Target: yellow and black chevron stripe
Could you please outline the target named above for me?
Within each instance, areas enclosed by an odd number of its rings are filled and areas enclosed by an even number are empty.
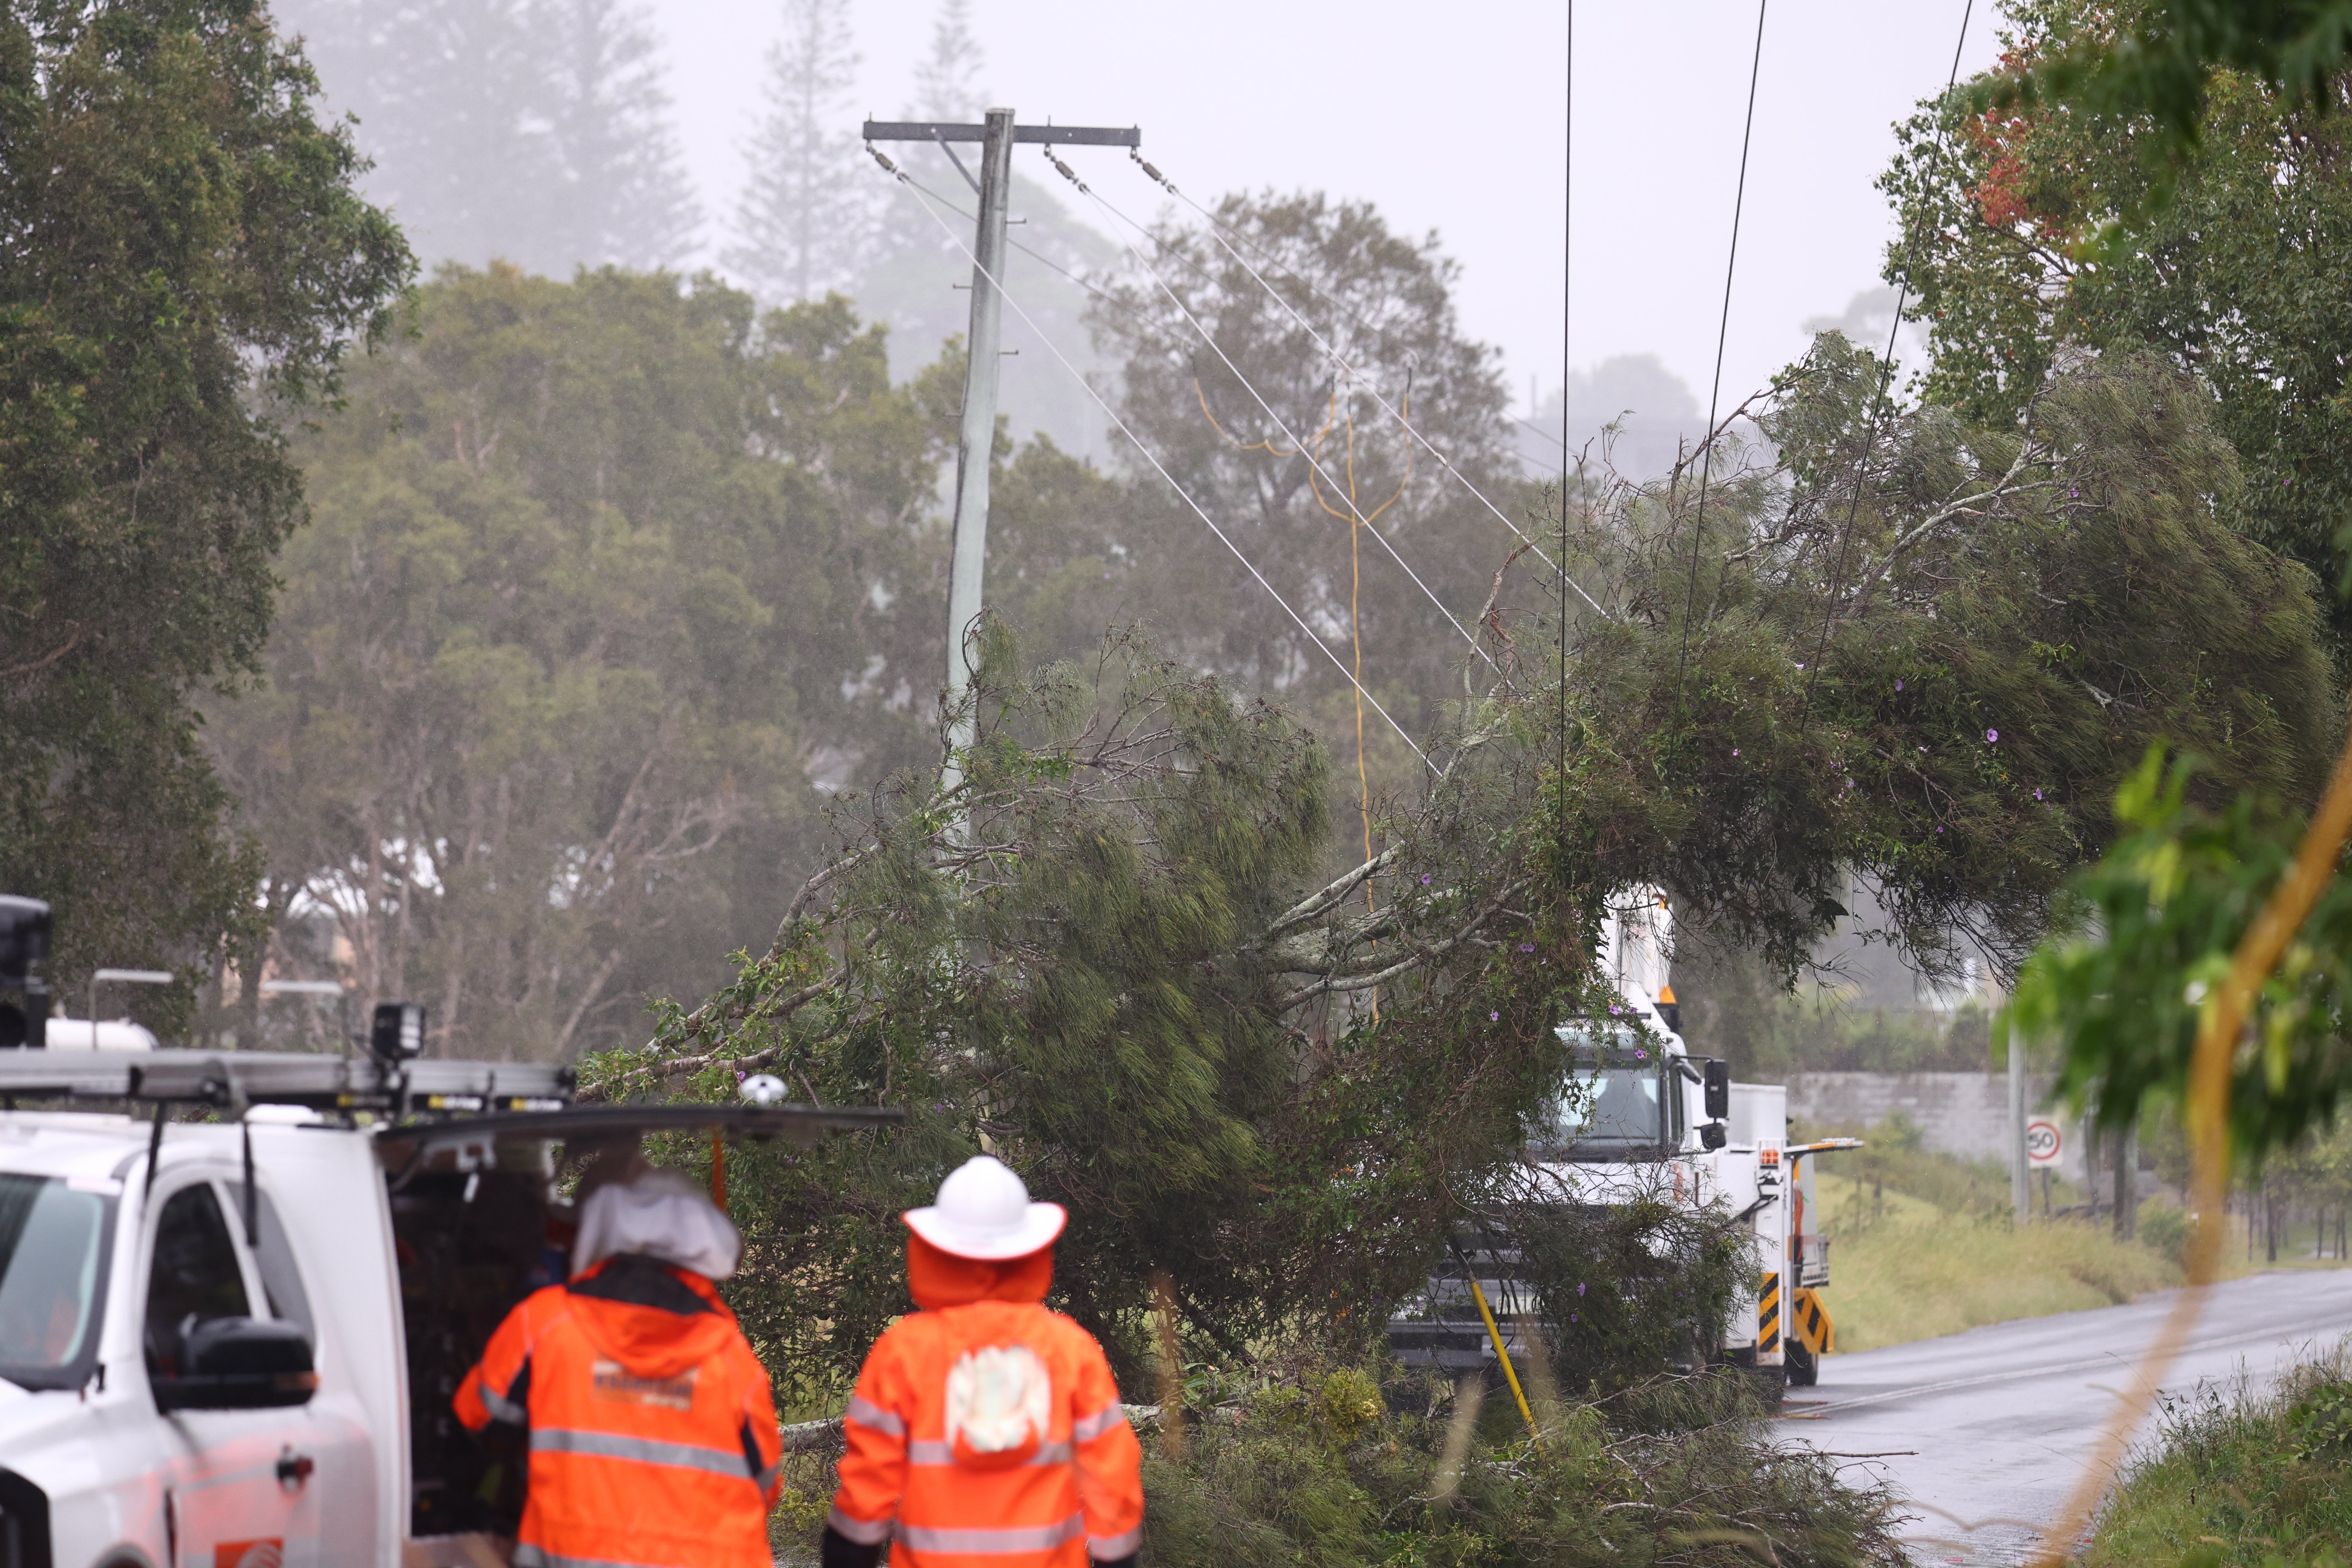
[[[1801,1288],[1795,1291],[1792,1300],[1792,1326],[1794,1333],[1805,1346],[1818,1355],[1833,1353],[1834,1324],[1815,1289]]]
[[[1781,1331],[1780,1303],[1780,1275],[1777,1269],[1762,1273],[1759,1292],[1757,1348],[1759,1354],[1768,1354],[1780,1351]]]

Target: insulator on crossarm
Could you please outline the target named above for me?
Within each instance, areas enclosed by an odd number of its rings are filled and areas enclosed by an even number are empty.
[[[1049,146],[1041,149],[1051,164],[1068,181],[1082,192],[1090,194],[1087,185],[1071,166],[1053,153]]]
[[[1129,147],[1130,157],[1151,180],[1168,189],[1171,194],[1175,194],[1175,188],[1154,165],[1143,158],[1137,149]]]
[[[886,173],[895,176],[899,175],[899,171],[895,163],[870,142],[866,143],[866,149]]]

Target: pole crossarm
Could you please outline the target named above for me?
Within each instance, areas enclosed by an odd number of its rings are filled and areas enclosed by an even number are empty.
[[[984,142],[985,125],[920,121],[886,121],[868,120],[863,125],[863,140],[869,142]],[[1140,128],[1058,126],[1016,125],[1013,135],[1016,143],[1034,143],[1140,147]]]

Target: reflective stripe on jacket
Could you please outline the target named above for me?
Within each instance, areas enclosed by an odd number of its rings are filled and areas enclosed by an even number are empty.
[[[549,1287],[524,1300],[502,1323],[453,1400],[459,1420],[477,1431],[495,1421],[529,1429],[528,1495],[514,1560],[518,1568],[563,1568],[583,1563],[650,1568],[770,1568],[766,1518],[777,1490],[781,1440],[767,1375],[710,1283],[688,1272],[630,1255],[610,1259],[566,1285]]]
[[[1072,1321],[1033,1302],[985,1300],[908,1315],[886,1331],[868,1356],[844,1418],[845,1447],[830,1527],[852,1541],[871,1545],[895,1536],[892,1568],[1079,1568],[1088,1559],[1118,1560],[1138,1551],[1143,1513],[1139,1446],[1125,1416],[1107,1361],[1096,1342]]]

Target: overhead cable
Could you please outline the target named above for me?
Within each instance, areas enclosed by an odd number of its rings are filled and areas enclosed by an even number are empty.
[[[1156,167],[1130,150],[1130,154],[1148,177],[1210,222],[1209,237],[1239,264],[1271,299],[1287,313],[1337,364],[1355,375],[1353,367],[1259,270],[1217,231],[1232,226],[1184,194]],[[1377,404],[1418,442],[1420,446],[1547,565],[1569,578],[1569,584],[1590,606],[1606,619],[1615,618],[1567,574],[1563,563],[1556,563],[1443,453],[1367,383],[1367,389]],[[1364,322],[1360,314],[1287,266],[1283,268],[1321,298],[1377,332],[1385,331]]]
[[[977,275],[988,281],[1062,366],[1081,385],[1144,458],[1244,567],[1252,576],[1433,773],[1442,773],[1412,736],[1356,679],[1334,650],[1315,632],[1214,521],[1165,468],[1113,406],[1076,367],[995,277],[983,267],[971,247],[919,192],[927,213],[972,264]],[[886,165],[889,173],[912,187],[912,184],[893,166]]]
[[[1719,321],[1717,345],[1693,529],[1694,542],[1677,663],[1677,702],[1681,699],[1696,598],[1696,585],[1704,542],[1704,518],[1717,434],[1716,425],[1744,199],[1745,180],[1748,163],[1768,0],[1759,0],[1738,183]]]
[[[1808,711],[1826,647],[1837,594],[1842,585],[1868,463],[1878,438],[1880,418],[1893,373],[1895,350],[1906,307],[1914,256],[1906,257],[1877,387],[1856,471],[1849,516],[1841,531],[1838,552],[1824,602],[1822,625],[1813,658],[1808,662],[1808,679],[1801,709],[1801,723]],[[1964,16],[1948,77],[1945,99],[1948,102],[1955,84],[1973,11],[1973,0],[1964,0]],[[1939,172],[1950,138],[1945,133],[1938,137],[1929,172],[1929,185]]]
[[[1284,435],[1320,478],[1337,492],[1342,488],[1315,451],[1309,449],[1223,348],[1162,275],[1133,245],[1121,241],[1123,247],[1151,277],[1157,286]],[[1350,486],[1346,493],[1349,514],[1356,523],[1369,529],[1388,553],[1491,668],[1495,660],[1383,534],[1360,512]],[[1047,146],[1040,148],[1047,160],[1074,186],[1108,214],[1139,232],[1148,234],[1099,195]]]

